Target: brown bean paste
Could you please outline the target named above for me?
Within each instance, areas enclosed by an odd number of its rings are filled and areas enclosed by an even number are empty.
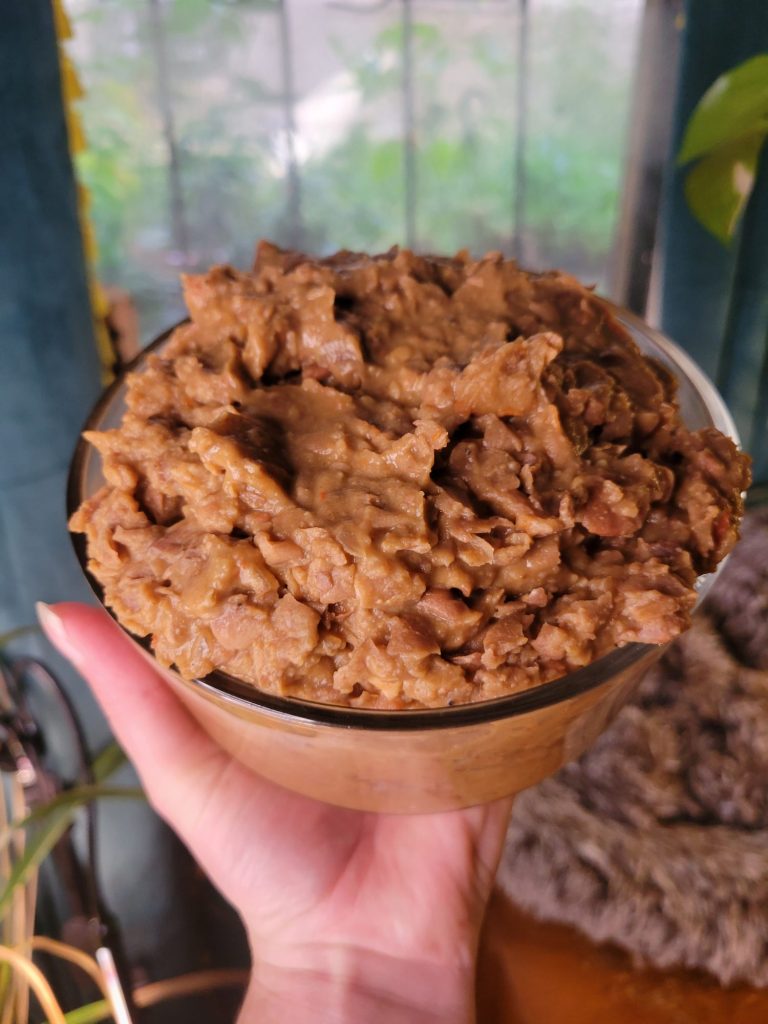
[[[90,567],[119,621],[137,635],[150,636],[157,659],[191,678],[219,669],[264,690],[310,700],[374,708],[434,707],[493,698],[552,680],[632,640],[661,645],[688,627],[697,575],[713,570],[736,540],[749,461],[715,428],[690,432],[681,422],[669,373],[645,357],[599,298],[564,273],[529,274],[501,256],[428,258],[397,250],[373,257],[344,251],[322,261],[262,243],[251,274],[223,266],[183,280],[191,321],[177,328],[164,349],[128,378],[127,411],[119,429],[85,435],[101,454],[106,485],[73,515],[70,528],[87,534]]]

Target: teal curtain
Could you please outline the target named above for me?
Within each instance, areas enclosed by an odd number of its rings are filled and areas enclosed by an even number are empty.
[[[75,188],[61,98],[57,48],[50,0],[26,0],[4,4],[0,20],[0,125],[3,134],[0,155],[0,632],[34,621],[34,601],[83,595],[84,589],[72,555],[65,524],[64,487],[67,465],[80,427],[101,386],[77,213]]]
[[[733,412],[744,444],[754,456],[756,480],[768,483],[768,152],[764,152],[755,188],[738,235],[727,248],[698,225],[687,207],[683,191],[686,170],[673,167],[686,122],[700,98],[719,75],[748,58],[768,50],[768,2],[764,0],[687,0],[669,177],[662,210],[661,264],[661,323],[663,330],[687,349],[718,386]]]
[[[81,426],[101,387],[77,212],[75,186],[62,107],[58,59],[51,0],[0,0],[0,406],[0,632],[34,622],[35,600],[91,599],[65,529],[65,485],[68,463]],[[177,841],[145,805],[114,801],[101,807],[101,875],[108,902],[117,914],[129,955],[157,978],[217,965],[242,966],[248,957],[235,914],[211,891]],[[41,639],[24,635],[12,650],[41,656],[64,680],[95,750],[109,738],[106,726],[82,680]],[[163,1020],[175,1024],[198,1018],[217,1024],[233,1019],[232,999],[217,998],[191,1005],[183,1000],[163,1010]],[[48,749],[57,765],[71,764],[71,744],[55,710],[37,701]],[[39,926],[59,928],[61,911],[58,890],[45,891]]]

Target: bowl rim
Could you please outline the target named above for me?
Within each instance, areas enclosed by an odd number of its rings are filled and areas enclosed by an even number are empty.
[[[607,654],[581,669],[522,691],[483,701],[444,707],[395,710],[356,708],[275,695],[258,689],[218,669],[199,679],[187,680],[171,669],[180,680],[208,697],[242,709],[256,710],[267,716],[300,723],[373,731],[421,731],[478,725],[513,717],[549,707],[584,694],[608,682],[621,673],[664,649],[648,644],[630,643]],[[708,377],[681,347],[635,314],[602,297],[601,301],[623,325],[648,337],[685,375],[703,401],[715,426],[739,444],[736,426],[722,398]],[[140,367],[148,355],[159,349],[175,330],[190,319],[185,318],[162,332],[126,364],[102,393],[88,415],[79,435],[70,464],[66,489],[67,519],[83,501],[84,474],[92,450],[82,435],[85,430],[95,429],[128,375]],[[125,633],[154,659],[149,638],[137,636],[120,623],[104,600],[103,588],[89,570],[85,536],[70,531],[69,535],[78,561],[89,585],[101,605]],[[712,573],[699,577],[699,604],[719,574],[726,559]]]

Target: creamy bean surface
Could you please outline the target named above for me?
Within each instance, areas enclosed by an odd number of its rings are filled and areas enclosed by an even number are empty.
[[[688,627],[698,575],[712,570],[736,541],[749,460],[717,429],[689,431],[681,421],[670,374],[644,356],[601,299],[563,272],[531,274],[499,256],[432,258],[397,249],[377,257],[345,252],[320,260],[262,242],[251,273],[220,266],[183,280],[190,321],[176,329],[165,347],[128,378],[127,410],[119,429],[85,435],[101,454],[106,484],[73,515],[70,528],[87,535],[89,566],[120,622],[138,636],[150,636],[156,658],[192,679],[219,669],[265,691],[314,701],[382,709],[437,707],[498,697],[552,680],[632,641],[661,645]]]

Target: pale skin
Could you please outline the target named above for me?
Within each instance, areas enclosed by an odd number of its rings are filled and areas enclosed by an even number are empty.
[[[360,1024],[432,1024],[465,1024],[474,1020],[475,961],[480,927],[498,863],[510,810],[510,802],[433,815],[390,816],[339,809],[293,794],[262,779],[234,761],[201,730],[146,661],[103,611],[82,605],[39,606],[45,634],[88,680],[116,735],[137,768],[151,804],[180,835],[219,890],[240,913],[250,944],[254,968],[237,1024]]]

